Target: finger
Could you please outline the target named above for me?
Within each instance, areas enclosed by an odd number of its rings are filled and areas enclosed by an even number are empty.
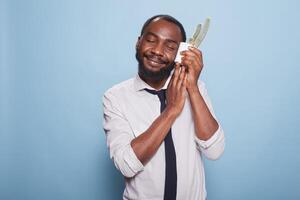
[[[179,65],[178,63],[175,63],[174,70],[170,80],[168,84],[168,87],[170,87],[173,83],[175,75],[174,74],[177,67],[178,69]]]
[[[193,47],[189,47],[190,52],[193,52],[201,61],[202,59],[202,54],[201,50],[200,50],[197,48]]]
[[[172,85],[175,86],[177,85],[178,77],[179,77],[180,65],[178,64],[175,65],[175,70],[173,74],[173,75],[172,79],[173,77]]]
[[[176,62],[175,67],[176,68],[177,67],[178,68],[182,65],[180,63]]]
[[[185,52],[184,53],[182,57],[182,60],[186,60],[186,59],[191,61],[194,62],[195,60],[195,64],[200,63],[200,67],[203,62],[202,57],[202,55],[198,55],[194,53],[191,51],[187,51]]]
[[[185,73],[181,86],[180,90],[181,90],[182,93],[186,88],[187,84],[187,79],[188,75],[189,74]]]
[[[199,61],[197,59],[193,58],[186,58],[186,57],[182,59],[182,65],[186,66],[188,69],[197,67],[199,65]]]
[[[182,65],[181,70],[178,81],[177,86],[177,90],[179,90],[180,89],[186,73],[185,67],[183,66]]]
[[[172,85],[174,77],[174,71],[173,73],[168,84],[168,87],[167,88],[171,87],[169,86]],[[175,72],[175,68],[174,66],[174,70]]]
[[[186,51],[181,52],[182,57],[194,57],[200,60],[201,58],[200,54],[197,50],[196,53],[194,49],[194,51],[190,50],[186,50]]]
[[[186,98],[186,93],[187,83],[187,79],[188,75],[189,74],[185,73],[181,86],[179,91],[180,95],[184,98]]]
[[[193,59],[201,61],[201,56],[194,53],[195,52],[189,51],[184,51],[182,54],[182,58],[186,58]]]

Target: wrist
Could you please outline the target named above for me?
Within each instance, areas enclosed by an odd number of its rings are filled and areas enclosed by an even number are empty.
[[[199,93],[199,89],[197,84],[192,84],[191,86],[187,87],[187,90],[189,94],[190,95]]]
[[[165,110],[164,111],[165,115],[166,113],[167,118],[171,119],[172,121],[172,119],[175,120],[179,114],[180,112],[177,111],[175,107],[167,106]]]

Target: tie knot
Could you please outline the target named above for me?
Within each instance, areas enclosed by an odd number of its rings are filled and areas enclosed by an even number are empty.
[[[154,95],[157,95],[159,98],[160,102],[165,104],[166,94],[166,90],[164,89],[160,90],[156,91],[158,90],[154,90],[148,89],[147,88],[144,90]]]

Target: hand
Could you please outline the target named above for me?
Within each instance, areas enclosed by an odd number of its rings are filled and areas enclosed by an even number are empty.
[[[196,88],[197,88],[197,83],[201,72],[203,67],[203,63],[202,52],[198,49],[194,47],[189,47],[189,50],[188,50],[181,52],[182,58],[181,65],[187,67],[187,86],[186,86],[188,91],[193,89]]]
[[[167,105],[166,109],[174,111],[174,113],[177,117],[180,114],[183,108],[185,102],[186,96],[185,94],[186,90],[186,86],[187,78],[186,69],[183,65],[181,68],[179,63],[176,63],[174,72],[168,86],[166,93]]]

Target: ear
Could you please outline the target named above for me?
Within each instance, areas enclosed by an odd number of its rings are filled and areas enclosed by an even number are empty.
[[[137,41],[136,44],[136,49],[138,49],[140,44],[141,36],[139,36]]]

